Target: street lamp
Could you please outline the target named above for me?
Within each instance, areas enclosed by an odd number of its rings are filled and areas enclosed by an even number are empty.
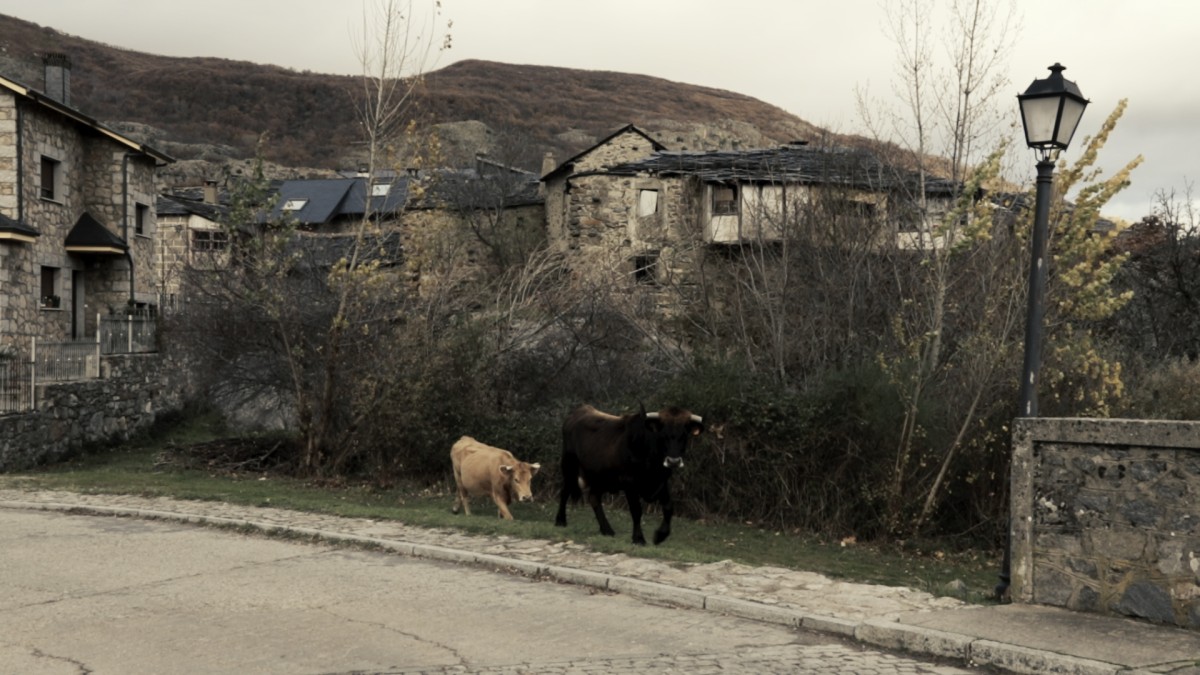
[[[1083,97],[1077,85],[1062,76],[1063,66],[1057,63],[1049,67],[1051,74],[1048,78],[1035,81],[1018,97],[1027,145],[1035,151],[1037,158],[1036,207],[1033,231],[1024,358],[1019,400],[1019,417],[1037,417],[1037,376],[1040,365],[1040,348],[1043,317],[1043,298],[1046,280],[1045,255],[1054,164],[1054,152],[1067,148],[1089,101]]]
[[[1047,275],[1045,256],[1055,152],[1067,148],[1089,101],[1083,97],[1077,85],[1061,76],[1065,66],[1057,63],[1049,67],[1051,75],[1044,79],[1036,80],[1018,97],[1027,144],[1037,155],[1036,206],[1031,245],[1032,252],[1029,276],[1028,303],[1023,365],[1019,399],[1020,405],[1018,415],[1024,417],[1037,417],[1037,382],[1040,365],[1045,283]],[[1002,599],[1009,588],[1011,577],[1012,522],[1010,513],[1008,544],[1005,549],[999,585],[995,589],[997,599]]]

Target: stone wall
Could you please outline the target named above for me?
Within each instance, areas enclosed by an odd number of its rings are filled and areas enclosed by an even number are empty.
[[[43,385],[38,388],[36,411],[0,416],[0,471],[13,471],[62,460],[89,446],[120,442],[149,427],[163,414],[182,407],[185,388],[169,374],[185,370],[168,366],[162,354],[102,356],[101,379]]]
[[[622,163],[648,157],[652,155],[654,151],[653,143],[643,135],[633,130],[627,130],[608,139],[603,143],[594,147],[574,159],[573,173],[580,173],[601,170]]]
[[[1015,425],[1012,476],[1012,590],[1015,601],[1064,607],[1072,610],[1123,615],[1200,630],[1200,422],[1078,419],[1019,419]]]

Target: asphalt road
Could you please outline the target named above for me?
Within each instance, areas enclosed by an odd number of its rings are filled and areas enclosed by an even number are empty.
[[[789,672],[958,673],[970,671],[862,648],[822,635],[695,610],[655,606],[630,597],[474,568],[382,553],[247,536],[233,532],[158,521],[8,510],[0,511],[0,673],[45,674],[72,673],[512,673]]]

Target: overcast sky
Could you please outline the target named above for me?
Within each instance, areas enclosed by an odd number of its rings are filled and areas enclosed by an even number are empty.
[[[738,92],[772,103],[814,124],[843,132],[864,131],[856,105],[856,88],[887,96],[895,79],[894,46],[887,36],[886,0],[443,0],[444,17],[453,20],[453,47],[439,57],[436,68],[467,59],[637,73]],[[1008,66],[1013,114],[1017,95],[1059,61],[1091,102],[1067,159],[1077,158],[1083,136],[1092,134],[1121,98],[1129,98],[1129,108],[1104,152],[1102,165],[1107,175],[1140,153],[1146,161],[1134,174],[1132,186],[1111,202],[1106,214],[1134,220],[1148,213],[1159,191],[1182,192],[1200,174],[1193,159],[1200,151],[1200,86],[1189,76],[1200,58],[1200,3],[1190,0],[1016,0],[1020,25]],[[39,0],[0,0],[0,12],[81,37],[133,50],[173,56],[214,56],[326,73],[353,74],[360,72],[354,40],[362,31],[364,0]],[[1032,177],[1034,158],[1023,146],[1015,151],[1028,154],[1028,168],[1021,177]]]

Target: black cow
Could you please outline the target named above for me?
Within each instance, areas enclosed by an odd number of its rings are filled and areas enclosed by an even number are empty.
[[[594,512],[602,534],[612,537],[615,533],[603,511],[602,498],[605,493],[624,492],[633,524],[632,542],[644,546],[645,540],[641,526],[642,501],[660,503],[664,519],[654,535],[654,543],[659,544],[669,537],[673,508],[669,488],[669,479],[674,468],[683,467],[683,457],[690,439],[704,430],[702,418],[682,408],[668,407],[656,413],[646,413],[643,406],[639,412],[617,417],[586,405],[581,405],[570,412],[563,425],[562,485],[555,525],[565,527],[568,498],[577,501],[582,497],[582,487],[587,489],[589,502]]]

